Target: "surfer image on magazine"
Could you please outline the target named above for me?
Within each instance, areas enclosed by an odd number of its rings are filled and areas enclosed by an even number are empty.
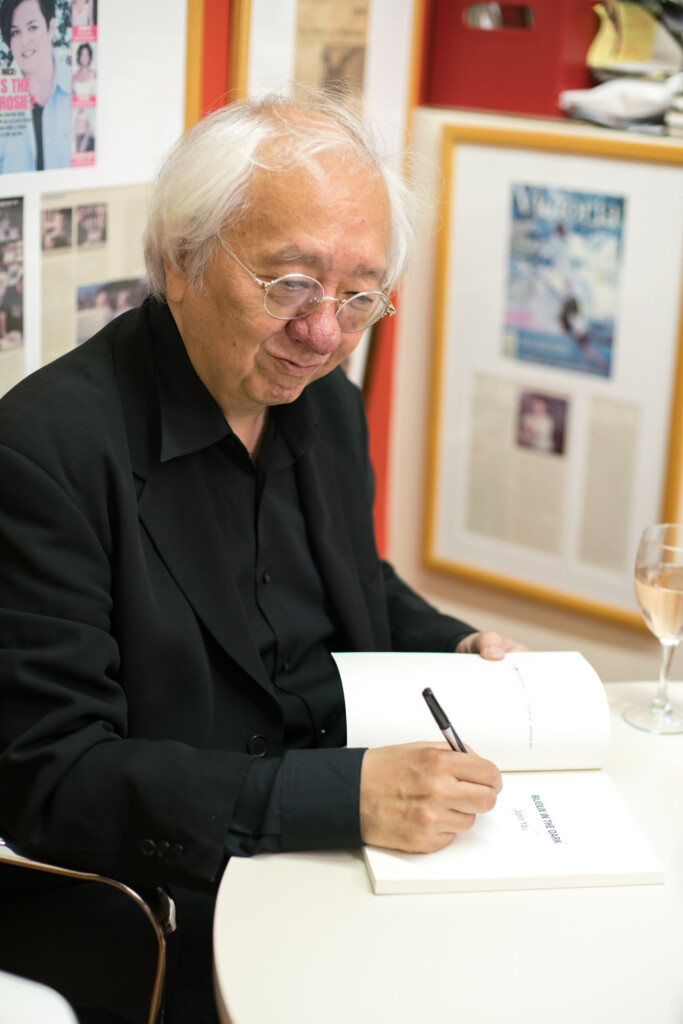
[[[615,336],[625,203],[625,198],[528,184],[514,184],[511,189],[511,213],[508,260],[507,300],[504,331],[506,355],[515,359],[585,372],[606,377],[610,376]]]

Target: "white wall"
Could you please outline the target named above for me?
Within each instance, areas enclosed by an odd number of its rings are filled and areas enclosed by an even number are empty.
[[[577,649],[586,655],[605,681],[616,680],[654,679],[658,672],[658,643],[647,631],[630,630],[568,612],[548,604],[537,603],[425,569],[421,557],[429,401],[435,235],[430,224],[415,263],[415,268],[405,283],[401,295],[401,316],[396,356],[393,418],[391,435],[389,557],[403,577],[430,601],[479,627],[495,629],[535,648],[548,650]],[[428,153],[438,162],[438,139],[442,125],[453,115],[445,111],[420,111],[415,117],[413,145],[420,153]],[[683,652],[674,661],[672,678],[683,679]]]

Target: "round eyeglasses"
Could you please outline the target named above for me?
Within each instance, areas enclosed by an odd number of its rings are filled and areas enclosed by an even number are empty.
[[[336,305],[335,313],[341,332],[352,333],[365,330],[385,316],[393,316],[396,311],[388,297],[381,291],[358,292],[347,299],[341,299],[325,295],[323,286],[315,279],[303,274],[288,274],[268,282],[261,279],[244,265],[218,234],[219,243],[264,291],[264,307],[272,317],[283,320],[299,319],[308,316],[324,301],[333,301]]]

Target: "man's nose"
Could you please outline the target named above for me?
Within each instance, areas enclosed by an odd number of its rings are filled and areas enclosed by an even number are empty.
[[[289,321],[287,327],[288,334],[292,337],[306,345],[311,350],[321,355],[326,355],[336,350],[342,342],[343,336],[336,315],[336,305],[334,301],[323,300],[317,308],[307,316]]]

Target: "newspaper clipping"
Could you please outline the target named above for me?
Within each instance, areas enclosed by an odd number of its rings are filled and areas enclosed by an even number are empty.
[[[97,17],[96,0],[0,0],[0,31],[3,39],[0,57],[0,174],[93,165],[95,161],[97,88]]]
[[[511,224],[505,328],[505,352],[508,357],[607,377],[611,376],[625,205],[625,198],[514,183],[511,188]]]
[[[295,67],[294,78],[299,83],[324,89],[332,89],[353,95],[362,93],[363,88],[368,26],[368,2],[357,0],[298,0]]]
[[[583,499],[572,543],[575,555],[586,565],[623,573],[630,563],[628,528],[635,476],[635,457],[640,417],[635,404],[578,394],[570,381],[565,391],[522,385],[517,381],[486,374],[475,374],[472,389],[472,415],[465,524],[470,533],[519,546],[539,554],[562,557],[566,551],[569,515],[577,498]],[[578,461],[570,439],[581,446],[583,456]]]
[[[148,291],[142,251],[142,234],[144,229],[149,185],[140,185],[44,195],[41,214],[42,252],[42,362],[46,363],[82,343],[119,314],[142,303]]]
[[[24,355],[23,344],[24,334],[23,317],[24,313],[23,292],[24,285],[23,264],[23,198],[18,198],[0,199],[0,394],[4,393],[22,378],[24,370]]]
[[[569,401],[567,396],[527,389],[505,379],[478,374],[473,381],[473,411],[469,479],[467,494],[466,527],[472,532],[555,555],[561,552],[564,518],[566,464],[564,459]]]

